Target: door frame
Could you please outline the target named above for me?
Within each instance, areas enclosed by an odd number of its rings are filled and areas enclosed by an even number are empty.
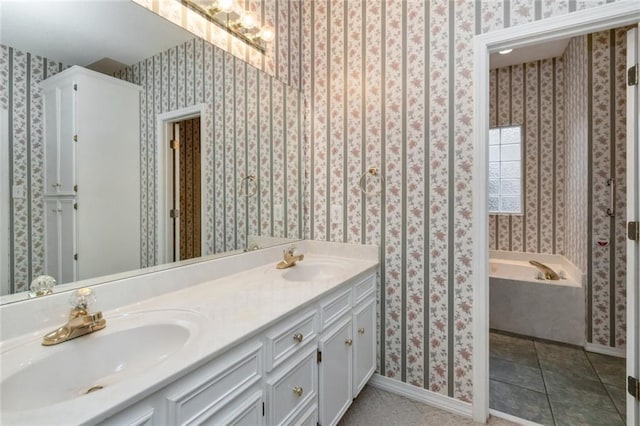
[[[640,114],[640,90],[637,84],[633,86],[627,86],[627,117],[636,116],[636,121],[627,120],[627,188],[633,188],[627,191],[627,222],[632,221],[638,222],[640,218],[639,180],[640,168],[639,142]],[[640,246],[638,241],[630,240],[627,235],[627,324],[633,324],[628,327],[626,368],[629,375],[637,378],[640,371],[638,359],[639,349],[638,333],[639,329],[638,318],[640,311],[638,290],[640,282]],[[628,69],[640,62],[640,25],[627,32],[627,59],[626,68]],[[635,419],[636,425],[639,419],[638,402],[632,395],[626,392],[626,406],[627,418]],[[633,330],[633,334],[629,335],[629,327]],[[637,354],[635,358],[628,355],[633,353]]]
[[[9,135],[8,110],[4,109],[0,109],[0,215],[0,294],[4,295],[12,293],[13,287],[11,282],[10,265],[11,226],[9,218],[11,214],[11,204],[10,200],[11,194],[9,170]]]
[[[171,127],[176,122],[197,117],[200,117],[200,138],[201,152],[200,156],[201,168],[201,233],[205,233],[207,199],[206,182],[206,150],[203,143],[203,137],[206,133],[205,121],[207,105],[203,104],[197,104],[192,106],[164,113],[158,114],[156,122],[157,128],[156,152],[157,164],[156,178],[159,185],[157,202],[158,228],[157,238],[159,250],[158,264],[164,264],[170,259],[173,248],[172,239],[166,237],[172,233],[172,224],[168,213],[171,208],[172,192],[172,174],[167,172],[171,166],[172,153],[170,146],[172,131]],[[201,238],[201,256],[208,255],[206,248],[206,238]]]
[[[640,22],[640,2],[622,1],[495,31],[475,36],[474,41],[474,117],[473,136],[474,146],[473,185],[473,262],[472,267],[474,284],[473,289],[473,398],[472,413],[475,421],[485,423],[489,416],[489,284],[488,269],[489,255],[488,222],[488,167],[489,95],[489,68],[490,54],[506,49],[519,48],[560,39],[573,37],[633,24]],[[628,424],[635,424],[638,420],[638,411],[627,409]],[[627,336],[632,336],[636,331],[633,321],[627,321]],[[628,344],[627,357],[637,357],[636,351]],[[629,371],[628,374],[637,374],[637,371]],[[636,292],[632,287],[627,293]]]

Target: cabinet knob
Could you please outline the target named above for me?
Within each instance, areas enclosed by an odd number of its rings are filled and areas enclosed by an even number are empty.
[[[345,341],[345,345],[346,344],[349,346],[351,346],[353,342],[353,340],[349,338],[350,339],[346,339]]]
[[[360,334],[364,334],[365,332],[365,328],[363,327],[359,328],[358,329],[358,333]]]
[[[303,340],[304,336],[300,333],[296,333],[295,335],[294,333],[293,340],[296,341],[297,343],[301,343]]]
[[[304,391],[302,387],[297,386],[293,388],[293,392],[296,396],[301,397],[303,395]]]

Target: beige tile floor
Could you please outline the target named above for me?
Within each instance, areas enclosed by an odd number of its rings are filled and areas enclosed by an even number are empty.
[[[370,386],[366,386],[340,421],[339,426],[426,426],[431,425],[436,426],[478,425],[469,418],[464,417],[405,398]],[[505,420],[492,417],[488,424],[495,426],[508,426],[515,424]]]

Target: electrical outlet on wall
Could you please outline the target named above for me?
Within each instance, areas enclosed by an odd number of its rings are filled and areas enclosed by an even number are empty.
[[[343,205],[334,204],[332,205],[331,206],[331,223],[334,224],[342,224],[343,222]]]
[[[279,221],[280,221],[284,220],[284,208],[283,204],[274,204],[273,210],[274,212],[274,220]]]
[[[12,186],[12,195],[13,199],[24,199],[25,197],[25,189],[24,185],[21,185],[17,184]]]

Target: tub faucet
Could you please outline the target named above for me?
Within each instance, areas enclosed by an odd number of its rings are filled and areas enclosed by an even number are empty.
[[[295,246],[291,246],[283,252],[284,259],[276,265],[276,269],[284,269],[289,268],[295,266],[298,261],[302,261],[304,258],[303,254],[298,255],[294,255],[296,248]]]
[[[89,313],[88,308],[89,304],[95,301],[94,290],[87,288],[82,288],[73,293],[70,302],[73,307],[69,315],[69,319],[66,324],[51,332],[46,334],[43,338],[42,345],[47,346],[58,344],[102,329],[106,327],[106,321],[103,317],[102,312]]]
[[[529,263],[534,266],[541,271],[544,276],[545,279],[550,280],[559,280],[560,276],[553,270],[547,266],[539,262],[530,259]]]

